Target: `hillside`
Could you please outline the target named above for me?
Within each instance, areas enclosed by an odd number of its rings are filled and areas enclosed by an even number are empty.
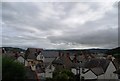
[[[118,48],[111,49],[106,52],[108,54],[113,54],[111,55],[120,54],[120,47],[116,47]]]
[[[25,50],[20,48],[10,47],[1,47],[3,48],[7,51],[18,52],[22,52],[20,51],[25,52]]]

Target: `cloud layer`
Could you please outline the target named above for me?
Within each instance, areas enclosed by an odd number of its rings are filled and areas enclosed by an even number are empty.
[[[38,3],[26,2],[28,3],[20,2],[4,2],[2,5],[2,42],[3,46],[7,46],[24,47],[24,48],[29,47],[53,48],[62,48],[60,49],[69,48],[91,48],[95,47],[104,48],[112,48],[118,46],[118,20],[117,3],[109,2],[100,2],[71,2],[42,2]]]

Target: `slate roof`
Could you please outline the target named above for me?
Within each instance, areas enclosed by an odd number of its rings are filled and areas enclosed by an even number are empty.
[[[78,63],[72,63],[71,66],[71,68],[78,68],[82,67],[82,64]]]
[[[118,70],[120,66],[120,64],[119,64],[117,59],[114,59],[113,61],[113,65],[114,64],[116,69]]]
[[[87,68],[90,69],[93,73],[97,75],[97,76],[102,74],[105,73],[110,62],[109,60],[103,59],[92,59],[90,60],[86,62],[85,62],[83,66],[85,67],[83,68]]]
[[[37,56],[36,54],[40,51],[44,50],[41,48],[28,48],[26,51],[27,59],[34,59],[35,60]]]
[[[60,58],[56,58],[52,63],[54,64],[63,65],[64,63],[64,61]]]
[[[119,69],[114,72],[115,73],[119,75],[120,75],[120,69]]]
[[[86,61],[84,64],[84,68],[88,68],[101,67],[105,70],[108,65],[109,65],[110,61],[105,59],[93,59]]]
[[[85,59],[83,55],[80,55],[76,57],[79,62],[81,61],[85,61]]]
[[[51,63],[56,59],[54,58],[45,58],[45,62],[44,60],[45,64],[47,62]]]
[[[65,54],[65,56],[61,56],[55,59],[52,63],[55,64],[63,66],[65,68],[70,69],[73,65],[73,64],[71,60],[69,56],[68,58]]]
[[[34,59],[35,61],[36,57],[34,53],[33,54],[29,54],[27,57],[27,59]]]
[[[91,70],[96,76],[97,74],[97,76],[105,73],[102,67],[94,67],[96,68],[91,68]]]
[[[53,58],[58,57],[59,52],[54,50],[44,50],[40,52],[42,53],[40,54],[45,55],[43,56],[48,58],[49,57],[55,57]]]

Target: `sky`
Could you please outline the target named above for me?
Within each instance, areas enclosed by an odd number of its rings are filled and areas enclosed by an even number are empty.
[[[32,47],[36,48],[57,49],[74,49],[95,48],[113,48],[118,46],[118,11],[117,2],[3,2],[2,5],[2,22],[1,20],[2,28],[2,46],[19,47],[25,48]]]

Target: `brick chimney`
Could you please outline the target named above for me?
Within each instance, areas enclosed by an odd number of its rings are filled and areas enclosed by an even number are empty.
[[[66,57],[69,58],[70,56],[69,52],[68,54],[67,52]]]
[[[64,53],[62,53],[62,57],[64,57]]]
[[[15,53],[14,55],[17,60],[18,57],[18,53]]]
[[[74,63],[77,63],[77,55],[75,53],[74,58]]]
[[[62,55],[60,51],[58,54],[58,57],[61,57]]]

